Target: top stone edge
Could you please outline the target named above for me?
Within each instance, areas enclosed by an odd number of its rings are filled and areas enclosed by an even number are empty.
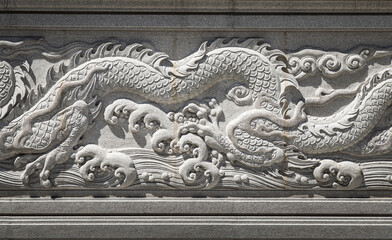
[[[280,13],[284,14],[291,13],[304,13],[353,14],[357,13],[361,14],[392,13],[392,1],[386,0],[308,0],[283,0],[279,1],[273,0],[178,0],[91,0],[87,1],[65,0],[61,1],[51,0],[32,0],[28,1],[22,0],[0,0],[0,12],[79,12],[102,13],[170,13],[176,14],[183,13],[202,13],[243,14]]]

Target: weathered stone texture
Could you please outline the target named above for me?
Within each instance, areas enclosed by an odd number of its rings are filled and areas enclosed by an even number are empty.
[[[205,239],[388,239],[391,234],[390,203],[392,180],[392,121],[391,15],[387,15],[391,10],[390,1],[204,1],[125,1],[75,2],[66,0],[58,3],[51,1],[1,1],[0,28],[0,185],[1,206],[0,229],[3,238],[68,238]],[[128,200],[120,197],[141,197]]]

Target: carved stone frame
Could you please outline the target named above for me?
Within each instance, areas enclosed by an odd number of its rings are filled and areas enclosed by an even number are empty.
[[[0,238],[7,239],[179,239],[389,239],[392,235],[392,191],[375,189],[371,190],[336,191],[283,191],[177,191],[77,190],[41,190],[27,189],[22,191],[17,189],[1,190],[0,204]],[[329,49],[347,50],[361,44],[368,44],[381,47],[389,47],[392,34],[392,16],[378,13],[391,13],[391,3],[387,1],[377,1],[380,5],[365,1],[294,1],[241,1],[209,1],[209,7],[201,7],[207,1],[179,1],[162,0],[161,6],[153,1],[130,1],[102,1],[100,6],[89,3],[71,5],[67,2],[38,1],[2,1],[0,17],[0,33],[6,40],[16,40],[26,37],[43,37],[53,45],[61,46],[66,43],[81,39],[92,42],[113,37],[129,42],[150,40],[161,48],[170,49],[174,55],[178,54],[175,49],[185,49],[189,41],[194,51],[197,43],[219,37],[264,37],[288,51],[295,50],[306,45],[323,46]],[[296,6],[296,14],[291,14],[289,6]],[[158,39],[166,39],[168,43],[159,45]],[[47,12],[41,13],[41,8]],[[334,38],[336,42],[330,43]]]

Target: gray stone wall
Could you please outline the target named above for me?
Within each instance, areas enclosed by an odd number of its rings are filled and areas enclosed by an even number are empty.
[[[17,1],[0,1],[0,232],[3,239],[346,239],[391,239],[392,137],[391,124],[391,46],[392,32],[391,1],[161,1]]]

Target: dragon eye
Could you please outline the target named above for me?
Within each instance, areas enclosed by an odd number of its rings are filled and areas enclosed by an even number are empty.
[[[235,95],[238,97],[243,98],[241,97],[245,97],[249,94],[249,90],[243,86],[238,86],[233,89],[235,91]]]
[[[229,91],[227,95],[227,98],[235,103],[240,106],[249,105],[253,104],[252,103],[252,95],[250,94],[251,92],[247,87],[243,86],[236,86],[229,90]]]
[[[237,89],[236,89],[235,93],[237,97],[246,97],[248,95],[248,91],[247,89],[239,88]]]

